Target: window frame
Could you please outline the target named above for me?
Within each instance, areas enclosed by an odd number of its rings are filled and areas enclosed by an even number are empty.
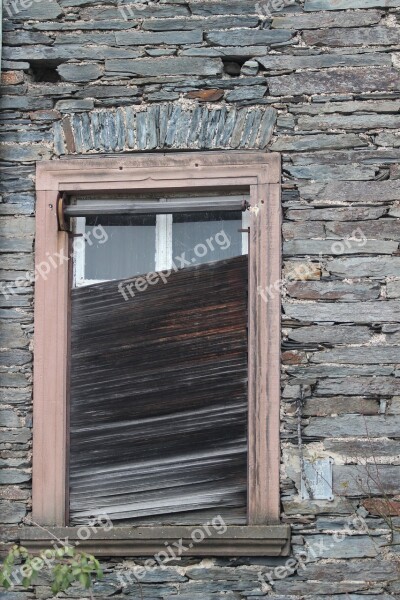
[[[173,214],[156,214],[155,237],[155,272],[171,269],[173,264],[173,253],[172,249],[173,241]],[[85,260],[86,250],[85,245],[80,245],[74,249],[73,264],[73,287],[78,288],[104,282],[110,280],[92,279],[85,278]],[[242,212],[241,225],[243,231],[241,237],[242,255],[248,255],[248,235],[245,231],[249,225],[249,211]],[[86,230],[86,217],[76,217],[72,219],[72,229],[74,234],[80,236],[84,235]]]
[[[247,526],[228,526],[227,532],[218,540],[206,540],[188,555],[287,555],[289,540],[289,526],[280,524],[280,498],[279,489],[280,455],[279,431],[280,419],[280,339],[281,303],[279,291],[265,302],[258,290],[271,288],[281,277],[281,234],[280,155],[276,153],[246,152],[222,152],[123,155],[111,158],[86,157],[67,160],[42,161],[36,165],[36,231],[35,262],[36,268],[51,256],[70,256],[71,240],[67,232],[58,230],[57,199],[60,193],[127,191],[196,191],[250,189],[249,283],[248,512]],[[33,521],[41,526],[63,528],[73,537],[75,528],[66,528],[68,511],[68,401],[69,293],[72,277],[72,260],[60,260],[60,265],[47,274],[46,279],[38,277],[35,286],[35,330],[33,422]],[[189,535],[190,527],[128,527],[115,527],[111,534],[96,533],[86,544],[100,555],[152,554],[157,541],[184,537],[183,530]],[[46,535],[40,528],[23,528],[21,536],[25,545],[35,548],[45,543]]]

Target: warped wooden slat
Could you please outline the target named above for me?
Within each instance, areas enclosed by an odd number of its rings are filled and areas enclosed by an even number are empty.
[[[70,513],[72,523],[82,523],[98,512],[107,512],[114,521],[169,524],[190,522],[200,524],[207,514],[220,514],[230,523],[245,523],[247,484],[247,256],[186,268],[171,274],[165,284],[161,281],[125,301],[115,281],[72,290],[71,379],[70,418]]]

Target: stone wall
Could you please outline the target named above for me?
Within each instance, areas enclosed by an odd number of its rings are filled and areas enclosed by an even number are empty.
[[[275,599],[391,600],[400,597],[399,546],[391,544],[390,530],[400,525],[400,302],[399,203],[400,111],[400,34],[398,0],[311,0],[287,2],[276,0],[173,0],[116,6],[116,0],[15,0],[5,6],[1,115],[0,271],[4,294],[0,294],[0,500],[1,542],[18,539],[18,527],[30,511],[32,332],[33,289],[29,287],[4,288],[33,267],[35,161],[59,156],[164,149],[253,149],[283,153],[284,266],[283,284],[282,425],[282,520],[293,525],[293,553],[308,550],[309,561],[292,565],[293,574],[277,569],[288,559],[185,559],[147,574],[142,585],[143,599],[254,600],[268,596]],[[322,458],[333,459],[334,500],[300,499],[301,470],[310,461]],[[123,588],[117,575],[133,563],[115,559],[106,564],[106,579],[96,587],[96,597],[141,597],[135,581]],[[4,600],[52,598],[44,575],[33,590],[0,593]],[[354,515],[364,518],[367,527],[358,527]],[[280,287],[262,291],[266,299]],[[83,597],[78,589],[67,597]]]

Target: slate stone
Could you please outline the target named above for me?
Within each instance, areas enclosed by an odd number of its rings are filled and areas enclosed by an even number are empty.
[[[26,505],[20,502],[12,502],[4,500],[0,500],[0,522],[4,524],[15,524],[20,522],[25,517],[26,513]]]
[[[205,40],[209,43],[218,46],[245,46],[258,45],[279,44],[290,41],[292,37],[292,32],[273,30],[239,30],[223,31],[210,31],[205,34]]]
[[[81,98],[93,98],[97,99],[106,98],[133,97],[137,96],[139,94],[139,90],[137,86],[125,85],[105,85],[92,85],[85,87],[85,89],[78,91],[75,96]]]
[[[273,134],[274,128],[277,118],[277,111],[273,108],[268,108],[264,112],[260,128],[259,138],[258,145],[259,148],[265,148],[268,144]]]
[[[328,181],[337,179],[341,181],[348,180],[358,181],[367,180],[374,180],[378,170],[377,168],[364,165],[353,165],[319,164],[315,162],[311,165],[289,165],[285,166],[285,170],[295,179],[311,179],[317,181]]]
[[[369,439],[367,446],[364,439],[344,439],[325,439],[323,442],[324,448],[328,451],[346,457],[383,457],[400,455],[400,441],[385,438],[381,439]],[[351,403],[352,397],[346,397],[344,401]],[[363,398],[363,402],[376,402],[376,400],[370,400]],[[350,574],[346,577],[353,579]]]
[[[100,44],[111,45],[116,45],[116,37],[115,33],[93,32],[85,33],[79,32],[81,33],[58,33],[55,38],[54,45],[63,44],[73,44],[78,45],[91,44],[102,45]]]
[[[391,61],[387,55],[376,53],[365,54],[326,54],[305,56],[279,55],[270,55],[257,58],[257,60],[267,71],[309,69],[317,69],[337,67],[360,67],[368,65],[373,66],[391,66]]]
[[[178,58],[161,59],[157,61],[150,59],[127,60],[123,59],[112,59],[106,60],[106,73],[129,73],[133,75],[147,75],[151,76],[164,75],[186,75],[194,73],[197,75],[217,75],[222,73],[222,62],[218,59],[202,59],[178,57]]]
[[[373,335],[367,326],[344,326],[336,325],[325,326],[319,325],[317,326],[300,327],[292,330],[288,333],[289,338],[295,341],[305,343],[319,343],[340,344],[365,343],[369,341]]]
[[[366,437],[377,438],[381,436],[399,438],[400,436],[399,430],[400,420],[400,416],[391,416],[389,420],[386,416],[371,416],[365,417],[361,415],[356,415],[349,414],[330,417],[311,417],[307,426],[303,430],[303,435],[307,437],[326,437],[328,432],[330,437],[334,438],[347,437]]]
[[[330,148],[334,149],[339,148],[350,148],[363,146],[367,145],[366,141],[353,134],[320,134],[318,135],[305,135],[281,136],[275,141],[270,146],[271,151],[291,151],[314,150],[320,150]]]
[[[95,29],[98,30],[117,30],[130,29],[136,26],[132,21],[116,20],[103,20],[97,19],[95,25],[90,21],[79,20],[68,22],[70,21],[48,21],[40,23],[34,23],[30,25],[32,29],[40,31],[42,30],[47,31],[58,31],[91,30]]]
[[[356,46],[383,45],[397,45],[400,41],[400,33],[397,28],[378,26],[377,27],[369,28],[356,27],[351,30],[351,35],[349,36],[347,31],[341,28],[324,29],[312,31],[307,31],[303,33],[303,39],[306,44],[310,46],[325,46],[337,47]]]
[[[72,59],[83,60],[103,60],[106,58],[137,58],[143,54],[139,50],[133,49],[103,46],[99,47],[92,45],[85,46],[77,44],[62,44],[55,46],[46,46],[40,45],[29,47],[7,47],[3,49],[3,53],[6,58],[17,60],[40,61],[67,61]]]
[[[0,427],[2,427],[17,428],[21,426],[21,423],[17,415],[13,410],[6,409],[4,410],[0,410]]]
[[[288,283],[286,287],[288,295],[294,298],[310,300],[339,300],[347,302],[351,302],[359,300],[371,300],[379,298],[380,294],[380,284],[356,283],[350,283],[331,281],[317,281],[309,282],[294,282]]]
[[[293,256],[298,255],[302,256],[321,255],[372,254],[392,254],[398,250],[398,242],[390,241],[367,240],[360,235],[356,239],[338,240],[289,240],[284,242],[283,247],[283,252],[284,256]]]
[[[117,44],[122,46],[149,45],[165,44],[169,45],[192,44],[202,43],[203,39],[203,35],[201,29],[193,29],[186,31],[148,32],[127,31],[117,32],[115,36]]]
[[[329,262],[327,266],[331,274],[344,277],[362,277],[383,278],[389,276],[400,276],[400,257],[356,257],[335,259]]]
[[[400,347],[390,347],[373,346],[366,348],[359,347],[355,352],[354,348],[336,348],[314,353],[311,358],[311,362],[322,363],[364,364],[392,364],[400,362]]]
[[[329,395],[329,396],[341,394],[347,396],[361,395],[366,396],[378,397],[387,395],[392,396],[398,392],[399,380],[394,377],[348,377],[328,379],[324,379],[317,382],[316,393],[320,395]]]
[[[378,415],[380,404],[378,400],[374,399],[368,399],[361,397],[346,397],[346,398],[339,396],[340,397],[326,398],[315,398],[307,399],[302,410],[303,417],[316,416],[320,417],[341,414]]]
[[[255,76],[258,74],[259,70],[259,65],[257,61],[255,60],[247,60],[243,65],[241,69],[241,74],[247,76]]]
[[[338,493],[344,493],[348,496],[360,496],[381,494],[398,494],[400,490],[399,486],[400,478],[400,466],[384,465],[369,465],[368,471],[365,467],[360,466],[334,465],[334,490]],[[378,417],[371,417],[368,419],[373,419]],[[364,418],[359,417],[361,421]]]
[[[313,558],[330,558],[343,559],[356,558],[375,557],[380,554],[379,547],[384,545],[386,542],[384,538],[376,538],[372,539],[367,535],[357,535],[357,538],[350,536],[345,536],[339,544],[333,535],[312,535],[307,537],[307,546],[312,548],[313,552]]]
[[[12,32],[3,32],[3,45],[6,46],[34,45],[37,44],[52,44],[54,40],[50,37],[43,33],[39,32],[23,31],[20,30]]]
[[[29,69],[31,65],[27,62],[18,62],[7,60],[2,60],[2,64],[1,65],[3,70],[19,70],[24,71]]]
[[[368,376],[372,377],[381,376],[393,376],[395,371],[393,366],[371,365],[337,365],[312,364],[308,365],[300,365],[296,366],[287,365],[285,368],[286,373],[292,377],[292,382],[298,384],[302,383],[308,385],[312,382],[315,383],[321,379],[330,378],[335,379],[341,377],[353,377],[357,378],[361,376]]]
[[[260,86],[243,87],[234,89],[226,95],[226,100],[229,102],[239,101],[246,100],[256,100],[263,97],[267,90],[267,86]]]
[[[361,202],[365,203],[370,202],[374,203],[400,199],[400,181],[392,181],[350,182],[352,181],[339,182],[310,184],[301,188],[301,197],[306,200],[313,200],[318,198],[318,200],[331,202],[344,201]]]
[[[102,76],[103,72],[101,67],[98,65],[93,63],[83,64],[74,64],[62,64],[57,67],[57,70],[60,76],[64,81],[79,82],[87,82],[95,80]]]
[[[381,132],[383,133],[378,133],[375,137],[375,143],[379,146],[387,146],[400,147],[400,135],[396,135],[395,133]]]
[[[391,281],[387,282],[387,287],[386,285],[387,293],[387,297],[390,298],[400,298],[400,280],[395,280],[397,281]]]
[[[54,0],[41,0],[40,2],[36,1],[23,3],[19,2],[4,2],[3,9],[4,18],[13,20],[24,21],[31,19],[36,20],[40,20],[55,19],[63,14],[63,12],[59,4]],[[26,8],[22,5],[26,4]]]
[[[353,113],[357,112],[364,113],[398,113],[400,109],[400,101],[396,100],[388,100],[362,101],[337,101],[306,105],[296,105],[294,104],[290,106],[290,111],[296,114],[305,114],[316,115],[334,113]]]
[[[227,2],[189,2],[190,11],[193,15],[207,17],[214,15],[231,15],[242,14],[246,15],[257,14],[259,10],[252,0],[230,0]]]
[[[400,4],[400,0],[305,0],[304,10],[307,11],[330,10],[338,11],[339,10],[373,8],[381,8],[398,7]]]
[[[52,153],[49,148],[40,144],[19,145],[15,144],[0,144],[0,155],[1,159],[16,162],[24,162],[48,159],[50,158]]]
[[[361,584],[360,582],[349,582],[345,581],[341,582],[333,582],[325,581],[318,583],[318,592],[321,594],[329,594],[329,600],[334,598],[333,593],[335,592],[344,594],[346,599],[347,600],[352,597],[350,592],[355,592],[363,590],[368,590],[370,587],[368,583]],[[299,580],[293,581],[287,579],[282,581],[276,580],[273,586],[275,592],[279,594],[296,595],[296,594],[313,595],[312,598],[315,598],[316,582]],[[335,544],[335,541],[329,541],[329,536],[324,536],[324,540],[326,540],[325,553],[327,552],[328,545]]]
[[[134,2],[126,2],[118,1],[118,7],[110,7],[98,6],[85,8],[80,11],[81,18],[85,20],[116,20],[128,22],[132,20],[149,18],[154,17],[161,18],[190,17],[190,12],[186,6],[175,5],[171,3],[167,5],[160,4],[146,5],[141,5],[139,2],[137,7]],[[96,27],[95,23],[92,27]],[[95,4],[98,5],[97,1]]]
[[[387,128],[400,129],[400,116],[394,115],[355,115],[349,116],[335,115],[311,117],[306,116],[298,118],[298,128],[306,131],[326,129],[344,129],[348,130],[357,129],[369,130],[386,127]]]
[[[268,53],[269,47],[264,45],[262,46],[237,46],[215,47],[196,47],[182,50],[180,53],[181,56],[204,57],[220,57],[231,58],[232,60],[239,59],[251,59],[258,56],[263,56]],[[239,66],[239,70],[236,74],[240,73],[240,64]]]
[[[53,104],[52,100],[43,98],[33,98],[26,96],[22,97],[18,96],[6,96],[4,95],[0,97],[0,110],[4,110],[17,109],[23,110],[48,109],[53,108]]]
[[[195,17],[175,19],[160,19],[144,20],[142,24],[142,29],[153,31],[186,31],[194,29],[199,29],[205,31],[224,28],[226,29],[233,28],[248,28],[257,27],[259,22],[258,16],[224,16],[210,17],[206,19],[194,18]]]
[[[30,481],[31,475],[21,470],[13,469],[0,469],[0,484],[9,484],[22,483]]]
[[[330,221],[334,220],[342,222],[356,220],[362,221],[379,219],[388,210],[384,207],[380,207],[370,206],[372,207],[356,206],[347,207],[339,206],[335,206],[331,208],[319,208],[295,207],[286,210],[286,218],[296,221]],[[361,226],[361,230],[364,226],[364,222]]]
[[[284,309],[286,316],[300,321],[313,323],[317,322],[360,323],[372,323],[395,322],[399,320],[400,312],[400,306],[398,302],[393,301],[377,301],[379,302],[358,303],[325,303],[319,302],[317,308],[314,303],[298,304],[294,304],[284,303]],[[352,259],[340,259],[358,261],[362,258],[356,258]]]
[[[342,222],[329,222],[325,223],[326,235],[333,234],[342,237],[350,237],[355,230],[362,230],[364,236],[369,239],[382,239],[397,240],[400,224],[400,220],[393,218],[391,219],[380,219],[373,221],[363,222],[361,226],[358,221]]]
[[[94,101],[91,99],[72,99],[68,100],[59,100],[56,104],[56,109],[61,113],[73,113],[86,111],[94,109]]]
[[[334,93],[358,93],[366,91],[388,91],[400,89],[400,81],[397,70],[391,68],[371,69],[361,67],[349,70],[345,69],[332,69],[328,71],[315,72],[305,72],[277,77],[269,77],[268,82],[270,94],[276,96],[307,94]]]
[[[356,11],[343,13],[333,13],[333,14],[321,12],[310,15],[298,13],[294,14],[289,14],[274,16],[271,26],[274,29],[291,29],[295,30],[316,29],[323,27],[359,27],[367,25],[371,25],[377,23],[381,20],[381,11],[375,10]]]

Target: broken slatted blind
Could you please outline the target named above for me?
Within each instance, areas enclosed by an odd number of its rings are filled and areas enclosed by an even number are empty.
[[[106,511],[112,520],[162,524],[199,523],[209,515],[221,514],[229,523],[245,523],[246,514],[247,460],[247,255],[231,259],[188,268],[172,273],[164,284],[162,280],[139,293],[133,286],[134,296],[125,300],[114,281],[72,290],[71,395],[70,435],[70,514],[72,523],[83,523],[93,514]]]

